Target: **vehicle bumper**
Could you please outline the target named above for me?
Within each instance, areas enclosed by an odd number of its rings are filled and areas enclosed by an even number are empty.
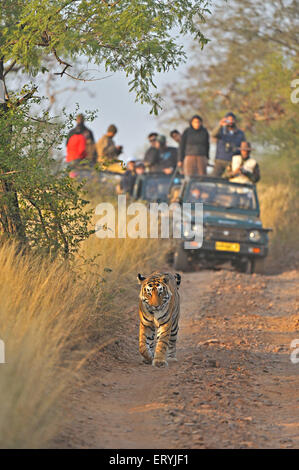
[[[188,249],[185,248],[183,242],[183,247],[190,256],[194,257],[227,260],[237,260],[245,257],[248,258],[265,258],[268,253],[268,247],[265,245],[251,243],[239,242],[235,242],[231,241],[230,243],[238,243],[239,247],[239,251],[237,252],[232,251],[216,250],[216,241],[203,241],[202,247],[197,247],[194,242],[194,248]]]

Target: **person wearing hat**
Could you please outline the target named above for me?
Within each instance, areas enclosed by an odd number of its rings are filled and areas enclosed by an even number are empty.
[[[108,128],[106,133],[99,139],[96,145],[97,153],[97,161],[100,162],[115,160],[122,153],[123,147],[121,146],[116,146],[113,139],[117,132],[117,129],[115,125],[111,124]]]
[[[203,123],[202,118],[198,115],[194,115],[190,120],[190,124],[188,128],[186,128],[182,135],[180,142],[178,162],[178,167],[183,168],[184,176],[186,177],[202,175],[206,175],[206,169],[209,156],[209,134],[206,128],[201,124]]]
[[[174,147],[167,146],[166,136],[162,135],[158,135],[156,143],[156,147],[159,151],[159,170],[166,174],[172,174],[175,169],[177,165],[177,149]]]
[[[240,154],[239,148],[241,144],[241,142],[246,140],[245,135],[243,131],[237,127],[236,122],[236,117],[234,113],[228,112],[221,120],[218,126],[213,130],[211,134],[217,141],[217,145],[214,169],[212,176],[221,177],[226,168],[228,167],[231,162],[233,155]]]
[[[255,159],[250,156],[252,150],[250,142],[242,141],[239,149],[241,154],[232,156],[231,169],[226,171],[230,181],[240,183],[256,183],[260,180],[260,175],[259,166]]]
[[[145,173],[145,166],[143,162],[139,161],[137,163],[136,161],[135,167],[135,171],[137,176],[141,175]]]

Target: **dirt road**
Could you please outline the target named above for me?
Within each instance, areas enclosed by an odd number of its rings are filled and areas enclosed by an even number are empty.
[[[293,364],[290,359],[292,340],[299,338],[299,314],[298,307],[299,273],[292,271],[273,276],[246,275],[224,270],[217,272],[207,271],[183,274],[181,289],[182,312],[178,346],[178,363],[172,364],[166,369],[156,369],[141,362],[138,352],[138,327],[137,310],[133,307],[127,314],[130,320],[116,342],[101,353],[91,368],[92,384],[88,376],[80,392],[73,397],[72,411],[75,417],[67,430],[55,445],[61,447],[118,448],[299,448],[299,364]]]

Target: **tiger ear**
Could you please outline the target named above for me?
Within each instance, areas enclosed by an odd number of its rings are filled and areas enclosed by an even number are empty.
[[[166,284],[168,284],[169,280],[169,276],[167,275],[165,275],[162,280],[164,280],[162,281]]]
[[[140,285],[146,278],[147,277],[145,277],[139,273],[138,272],[137,278]]]
[[[180,285],[181,281],[181,275],[179,273],[175,273],[175,277],[178,287]]]

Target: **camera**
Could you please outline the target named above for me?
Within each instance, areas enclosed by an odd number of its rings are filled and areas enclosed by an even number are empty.
[[[230,142],[226,142],[225,145],[225,151],[228,153],[232,152],[232,150],[233,152],[235,148]]]

